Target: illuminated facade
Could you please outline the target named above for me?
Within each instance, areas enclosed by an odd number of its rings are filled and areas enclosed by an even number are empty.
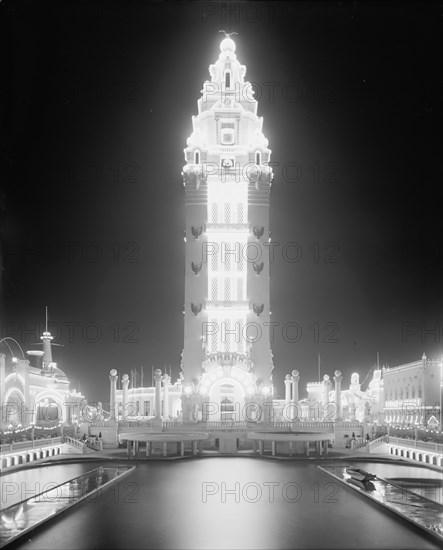
[[[269,283],[269,204],[272,171],[269,165],[271,151],[262,132],[262,118],[257,116],[257,105],[250,83],[244,81],[246,69],[237,59],[235,42],[228,36],[221,42],[219,59],[208,68],[212,79],[204,83],[201,97],[198,101],[198,115],[192,118],[193,130],[184,151],[186,163],[183,169],[186,212],[184,342],[182,365],[184,390],[183,403],[184,420],[190,418],[191,411],[200,411],[205,421],[205,411],[209,412],[212,420],[244,420],[243,411],[247,403],[259,403],[268,397],[272,400],[272,358],[269,336],[270,308]],[[251,405],[249,416],[255,414]],[[210,412],[206,403],[212,403]]]
[[[432,417],[439,423],[443,388],[442,379],[442,360],[429,360],[424,353],[422,359],[392,368],[383,368],[384,394],[384,412],[385,420],[388,424],[399,425],[428,425]]]
[[[2,405],[1,424],[1,429],[6,433],[13,431],[22,431],[31,426],[35,426],[45,430],[53,430],[67,424],[80,422],[81,406],[84,401],[84,396],[74,390],[70,390],[70,382],[66,375],[53,360],[51,345],[52,337],[47,328],[41,337],[43,350],[32,350],[27,352],[29,359],[19,359],[13,356],[11,360],[4,354],[0,352],[0,396]]]

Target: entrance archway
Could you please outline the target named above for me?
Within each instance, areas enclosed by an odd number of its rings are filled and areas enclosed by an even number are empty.
[[[6,423],[7,425],[12,424],[13,428],[14,427],[25,424],[25,402],[24,397],[20,390],[14,388],[7,396],[5,400],[6,404],[5,409]]]
[[[61,420],[62,416],[62,411],[58,404],[54,399],[50,398],[46,398],[41,400],[36,403],[36,420],[38,424],[45,422],[52,422]]]
[[[243,411],[245,403],[245,391],[239,381],[229,377],[225,377],[213,384],[208,393],[211,406],[208,410],[209,414],[207,420],[210,421],[243,421]]]
[[[252,374],[248,371],[236,365],[219,365],[202,375],[198,390],[201,395],[205,397],[204,401],[206,410],[202,411],[206,421],[243,421],[247,420],[248,412],[245,408],[246,398],[256,394],[257,388],[255,380]]]

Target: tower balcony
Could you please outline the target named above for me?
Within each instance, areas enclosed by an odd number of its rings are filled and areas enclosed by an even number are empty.
[[[237,311],[249,311],[250,307],[250,301],[216,301],[213,300],[209,301],[205,301],[204,304],[206,311],[214,310],[219,311],[223,310],[230,311],[236,310]]]
[[[224,223],[206,223],[205,226],[205,233],[232,233],[248,235],[250,232],[250,225],[242,223],[241,224],[237,223],[232,224]]]

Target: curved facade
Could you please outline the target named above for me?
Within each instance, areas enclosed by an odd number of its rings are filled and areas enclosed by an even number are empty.
[[[47,331],[42,335],[43,351],[28,351],[29,360],[13,358],[10,362],[6,360],[6,355],[0,353],[0,387],[2,408],[1,421],[1,428],[5,433],[22,430],[34,426],[50,429],[66,424],[81,421],[81,407],[84,402],[84,398],[80,393],[70,389],[70,382],[65,373],[52,361],[51,344],[52,336]]]

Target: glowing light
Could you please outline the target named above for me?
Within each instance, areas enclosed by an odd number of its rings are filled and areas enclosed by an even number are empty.
[[[184,391],[185,394],[189,396],[189,395],[192,394],[192,390],[193,391],[191,386],[187,385],[188,386],[185,386],[183,391]]]
[[[261,390],[261,393],[265,396],[269,395],[271,392],[271,388],[270,390],[269,386],[263,386]]]

